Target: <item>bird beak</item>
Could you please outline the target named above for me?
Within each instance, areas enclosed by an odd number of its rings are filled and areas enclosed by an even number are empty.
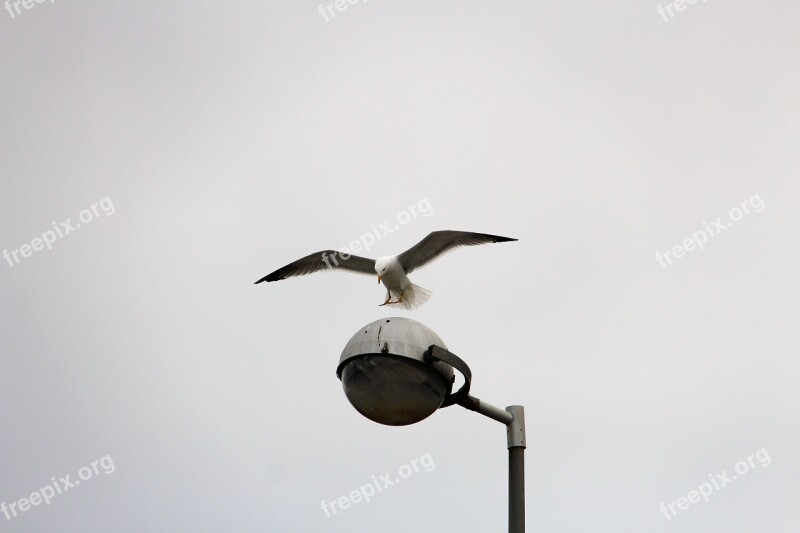
[[[380,284],[382,280],[382,275],[378,275],[378,283]]]

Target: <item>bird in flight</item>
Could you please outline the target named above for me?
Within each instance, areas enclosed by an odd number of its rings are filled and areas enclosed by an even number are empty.
[[[431,292],[412,283],[407,275],[456,247],[513,241],[518,239],[493,235],[460,231],[443,230],[432,232],[418,243],[401,254],[373,259],[331,250],[325,250],[307,255],[263,277],[254,283],[272,282],[325,270],[339,269],[357,273],[378,276],[378,284],[383,283],[387,291],[386,300],[379,306],[390,305],[399,305],[406,309],[411,309],[424,303],[430,297]]]

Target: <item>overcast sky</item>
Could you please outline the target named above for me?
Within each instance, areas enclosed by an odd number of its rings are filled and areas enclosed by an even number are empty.
[[[358,328],[381,317],[406,316],[428,325],[473,369],[473,394],[497,406],[525,405],[527,422],[527,524],[530,532],[794,532],[800,529],[800,327],[800,181],[800,4],[794,1],[665,3],[642,1],[504,3],[362,0],[328,8],[315,2],[55,1],[5,6],[0,12],[0,180],[0,505],[0,532],[504,532],[507,527],[507,452],[504,426],[460,407],[449,407],[410,427],[387,427],[368,421],[350,406],[334,373],[341,350]],[[371,258],[401,252],[435,229],[469,230],[519,238],[518,242],[460,249],[410,276],[434,296],[416,311],[378,307],[386,292],[370,277],[334,272],[254,286],[253,281],[310,252],[362,242]],[[357,503],[349,494],[386,476],[400,481]]]

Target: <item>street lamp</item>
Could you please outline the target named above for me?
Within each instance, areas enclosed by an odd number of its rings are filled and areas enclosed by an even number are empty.
[[[524,406],[509,406],[504,410],[493,406],[470,395],[471,371],[464,361],[447,350],[442,340],[429,328],[414,320],[396,317],[377,320],[367,325],[354,334],[342,352],[336,374],[342,382],[345,394],[350,402],[362,415],[376,422],[393,426],[409,425],[425,419],[439,408],[457,404],[507,425],[507,442],[509,453],[509,533],[525,533],[524,486],[524,452],[525,446]],[[455,377],[454,368],[463,375],[464,382],[457,392],[452,392]]]

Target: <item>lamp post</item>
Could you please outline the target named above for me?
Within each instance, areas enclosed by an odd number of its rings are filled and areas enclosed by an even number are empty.
[[[350,402],[362,415],[378,423],[395,426],[409,425],[425,419],[438,409],[456,404],[503,423],[507,428],[507,444],[509,452],[509,533],[525,533],[524,464],[525,436],[524,407],[517,405],[509,406],[504,410],[482,401],[469,394],[472,376],[466,363],[448,350],[442,340],[429,328],[415,320],[394,317],[377,320],[367,325],[354,334],[342,352],[336,374],[342,382],[345,394]],[[455,378],[454,369],[463,375],[464,382],[457,392],[452,391]]]

